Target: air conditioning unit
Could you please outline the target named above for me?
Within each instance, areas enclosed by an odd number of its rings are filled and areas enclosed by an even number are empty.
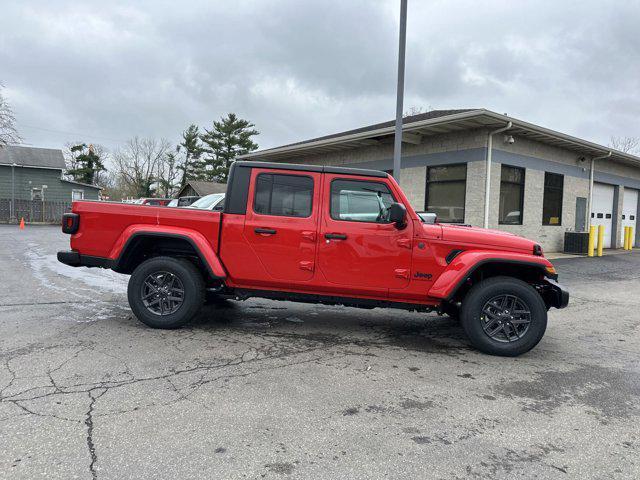
[[[564,241],[564,253],[575,254],[588,254],[588,248],[589,232],[565,232]]]

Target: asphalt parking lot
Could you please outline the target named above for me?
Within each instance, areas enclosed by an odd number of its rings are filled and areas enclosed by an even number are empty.
[[[0,227],[0,454],[0,477],[15,479],[238,478],[363,479],[386,478],[640,478],[640,253],[615,255],[599,259],[569,259],[554,261],[573,296],[568,309],[551,311],[548,332],[536,349],[515,359],[486,356],[469,348],[460,327],[445,317],[395,311],[316,306],[259,300],[208,307],[192,326],[176,331],[151,330],[135,320],[128,307],[125,294],[127,277],[99,269],[75,269],[57,263],[55,251],[68,248],[68,239],[55,227],[28,226],[24,232],[7,225]]]

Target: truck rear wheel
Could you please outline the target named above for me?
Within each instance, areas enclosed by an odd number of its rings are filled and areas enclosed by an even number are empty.
[[[537,345],[545,333],[547,322],[547,309],[543,300],[535,289],[521,280],[510,277],[493,277],[476,284],[462,301],[461,316],[461,323],[473,346],[488,354],[504,356],[517,356],[527,352]]]
[[[131,309],[139,320],[152,328],[173,329],[181,327],[190,321],[202,307],[204,300],[204,282],[202,276],[196,267],[187,260],[161,256],[152,258],[140,264],[131,275],[128,285],[128,298]]]

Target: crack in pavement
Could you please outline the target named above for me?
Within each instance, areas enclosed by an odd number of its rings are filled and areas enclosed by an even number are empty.
[[[91,400],[88,410],[86,414],[85,422],[84,422],[87,427],[87,435],[86,440],[91,460],[89,466],[89,470],[93,480],[97,480],[96,464],[98,459],[96,452],[96,447],[93,434],[94,428],[93,414],[96,401],[108,390],[103,388],[101,392],[96,396],[93,395],[94,390],[93,390],[89,391],[89,396]],[[97,390],[101,389],[94,389]]]

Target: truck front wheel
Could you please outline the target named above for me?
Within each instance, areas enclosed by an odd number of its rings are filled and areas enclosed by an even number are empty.
[[[535,289],[521,280],[510,277],[493,277],[476,284],[463,299],[461,311],[461,323],[473,346],[488,354],[504,356],[517,356],[527,352],[537,345],[545,333],[547,322],[547,309],[543,300]]]
[[[139,320],[153,328],[172,329],[181,327],[190,321],[202,307],[204,300],[204,282],[202,276],[196,267],[187,260],[161,256],[149,259],[139,265],[131,275],[128,285],[128,298],[131,309]]]

